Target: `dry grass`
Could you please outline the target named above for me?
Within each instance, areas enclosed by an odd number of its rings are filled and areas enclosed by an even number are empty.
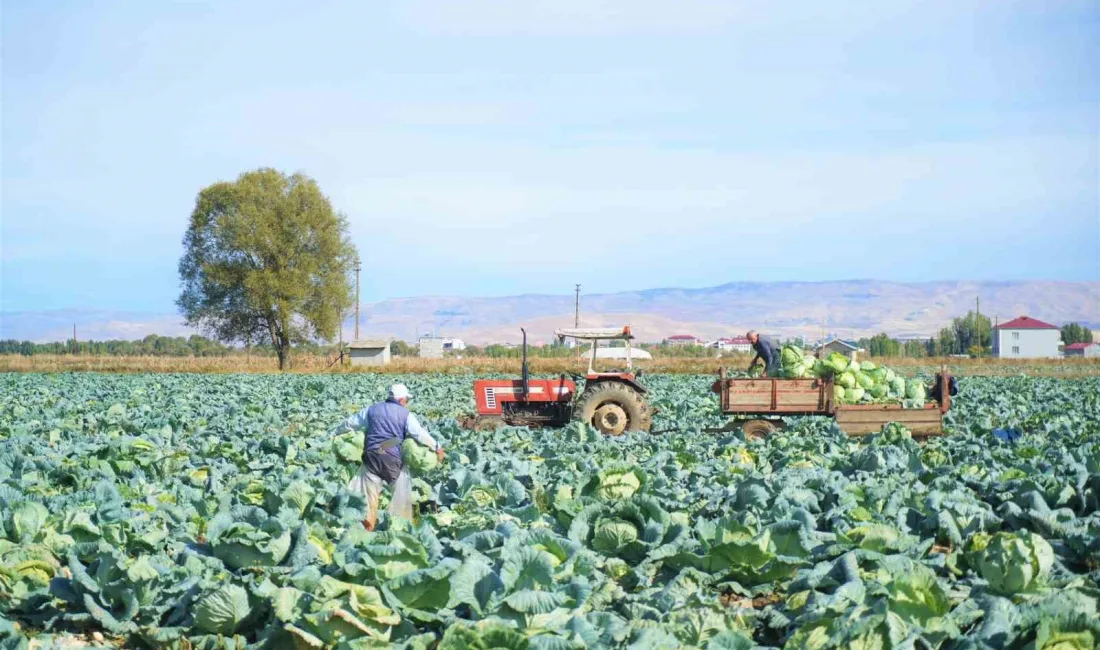
[[[106,372],[263,373],[279,372],[275,358],[254,356],[210,357],[186,357],[58,355],[0,355],[0,372],[59,372],[82,371]],[[1023,373],[1034,376],[1073,377],[1100,376],[1100,359],[1062,359],[1034,360],[1023,363],[1014,360],[992,359],[936,359],[884,358],[874,362],[912,372],[937,370],[943,362],[953,374],[1003,376]],[[390,374],[415,373],[481,374],[513,375],[519,372],[519,360],[476,357],[437,360],[414,358],[397,358],[386,367],[329,367],[331,360],[322,356],[300,355],[293,358],[293,373],[335,373],[378,372]],[[722,366],[742,370],[748,363],[748,356],[739,355],[720,359],[684,358],[662,358],[636,363],[648,372],[683,374],[714,374]],[[549,374],[585,371],[587,361],[575,359],[531,359],[532,373]]]

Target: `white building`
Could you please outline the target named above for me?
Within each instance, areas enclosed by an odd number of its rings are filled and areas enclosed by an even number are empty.
[[[1061,335],[1058,327],[1026,316],[1022,316],[995,327],[993,333],[993,355],[999,358],[1059,358],[1059,346],[1061,342]]]
[[[348,352],[351,366],[358,366],[387,365],[391,359],[390,341],[385,340],[356,340],[347,344]]]
[[[730,352],[749,353],[752,349],[752,344],[747,338],[741,337],[735,337],[731,338],[719,338],[708,346],[715,348],[721,352]]]
[[[692,335],[675,335],[667,337],[664,341],[664,345],[675,346],[696,346],[703,345],[703,341]]]
[[[443,338],[442,341],[443,351],[463,351],[466,347],[464,342],[462,339],[454,338]]]

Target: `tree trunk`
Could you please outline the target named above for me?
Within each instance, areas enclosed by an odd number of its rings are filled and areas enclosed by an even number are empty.
[[[290,345],[280,342],[276,349],[278,357],[279,369],[281,371],[290,369]]]

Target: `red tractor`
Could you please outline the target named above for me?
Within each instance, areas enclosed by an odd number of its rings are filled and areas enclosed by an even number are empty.
[[[646,389],[638,383],[630,357],[630,342],[633,338],[628,326],[621,329],[609,328],[587,329],[560,329],[555,332],[560,341],[566,338],[592,341],[592,349],[583,389],[578,394],[577,383],[582,377],[574,374],[570,380],[564,374],[554,379],[530,379],[528,367],[526,330],[522,330],[523,336],[522,374],[520,379],[496,380],[475,380],[474,387],[477,405],[477,426],[492,426],[501,422],[513,425],[561,427],[573,419],[589,423],[604,434],[619,435],[626,431],[650,431],[652,424],[652,411],[645,397]],[[625,342],[626,372],[598,372],[594,370],[600,340],[621,340]]]

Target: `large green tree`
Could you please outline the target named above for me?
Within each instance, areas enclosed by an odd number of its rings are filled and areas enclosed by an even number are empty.
[[[992,324],[990,319],[973,311],[968,311],[967,316],[954,318],[949,326],[942,329],[934,346],[936,357],[951,354],[963,354],[980,355],[990,351],[992,342]]]
[[[289,175],[267,168],[241,174],[234,182],[218,182],[200,191],[183,242],[185,251],[179,263],[182,291],[177,303],[188,324],[198,327],[224,342],[270,341],[277,354],[280,369],[289,368],[291,344],[334,338],[341,314],[352,303],[353,291],[350,275],[357,255],[347,233],[347,220],[335,211],[314,180],[300,173]]]
[[[1076,343],[1093,343],[1093,336],[1090,329],[1078,323],[1075,322],[1064,325],[1061,329],[1061,336],[1064,344],[1069,345]]]

